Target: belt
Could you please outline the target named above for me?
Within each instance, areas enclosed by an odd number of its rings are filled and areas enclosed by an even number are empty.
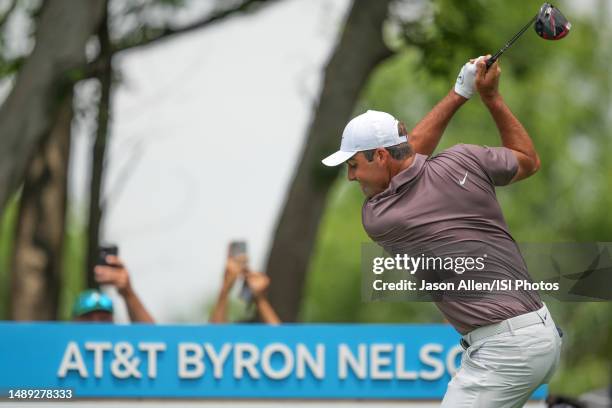
[[[544,303],[543,307],[538,310],[513,317],[497,323],[477,328],[465,335],[461,339],[461,345],[466,348],[478,341],[488,337],[516,330],[541,323],[545,325],[554,324],[546,305]]]

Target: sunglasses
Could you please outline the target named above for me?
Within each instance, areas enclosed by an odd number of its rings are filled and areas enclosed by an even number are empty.
[[[113,303],[111,298],[104,294],[94,290],[90,290],[80,294],[75,303],[73,310],[73,316],[77,317],[93,311],[105,311],[111,313],[113,312]]]

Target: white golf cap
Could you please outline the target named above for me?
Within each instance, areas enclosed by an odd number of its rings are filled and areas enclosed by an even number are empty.
[[[401,143],[407,142],[407,136],[399,136],[398,120],[388,113],[371,110],[368,111],[352,119],[346,126],[342,135],[340,150],[322,160],[322,163],[327,166],[336,166],[343,163],[352,157],[358,152],[383,147],[387,147],[397,145]]]

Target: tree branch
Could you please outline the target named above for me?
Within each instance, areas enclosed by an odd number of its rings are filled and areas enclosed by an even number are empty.
[[[114,44],[112,50],[113,54],[139,47],[144,47],[152,45],[176,35],[187,33],[205,27],[209,26],[235,14],[243,12],[249,12],[251,7],[255,5],[275,1],[273,0],[246,0],[238,6],[234,8],[219,11],[198,21],[180,28],[172,28],[168,27],[159,29],[154,29],[144,30],[131,36],[124,40]]]
[[[256,4],[263,3],[270,3],[278,0],[246,0],[238,6],[232,9],[223,10],[213,14],[191,24],[178,28],[150,29],[148,34],[142,32],[138,35],[134,33],[131,37],[112,45],[111,50],[111,56],[124,51],[136,48],[154,45],[159,42],[175,36],[197,30],[214,24],[237,13],[251,11],[247,10]],[[84,70],[82,79],[87,79],[96,77],[105,69],[105,62],[99,57],[87,64]]]

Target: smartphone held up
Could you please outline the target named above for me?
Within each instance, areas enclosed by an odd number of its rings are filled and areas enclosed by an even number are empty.
[[[239,262],[243,262],[246,267],[248,263],[247,249],[247,245],[246,241],[242,240],[231,241],[229,248],[229,256],[233,258]],[[240,290],[239,297],[247,303],[251,302],[253,295],[249,287],[247,282],[246,275],[242,275],[243,282]]]

